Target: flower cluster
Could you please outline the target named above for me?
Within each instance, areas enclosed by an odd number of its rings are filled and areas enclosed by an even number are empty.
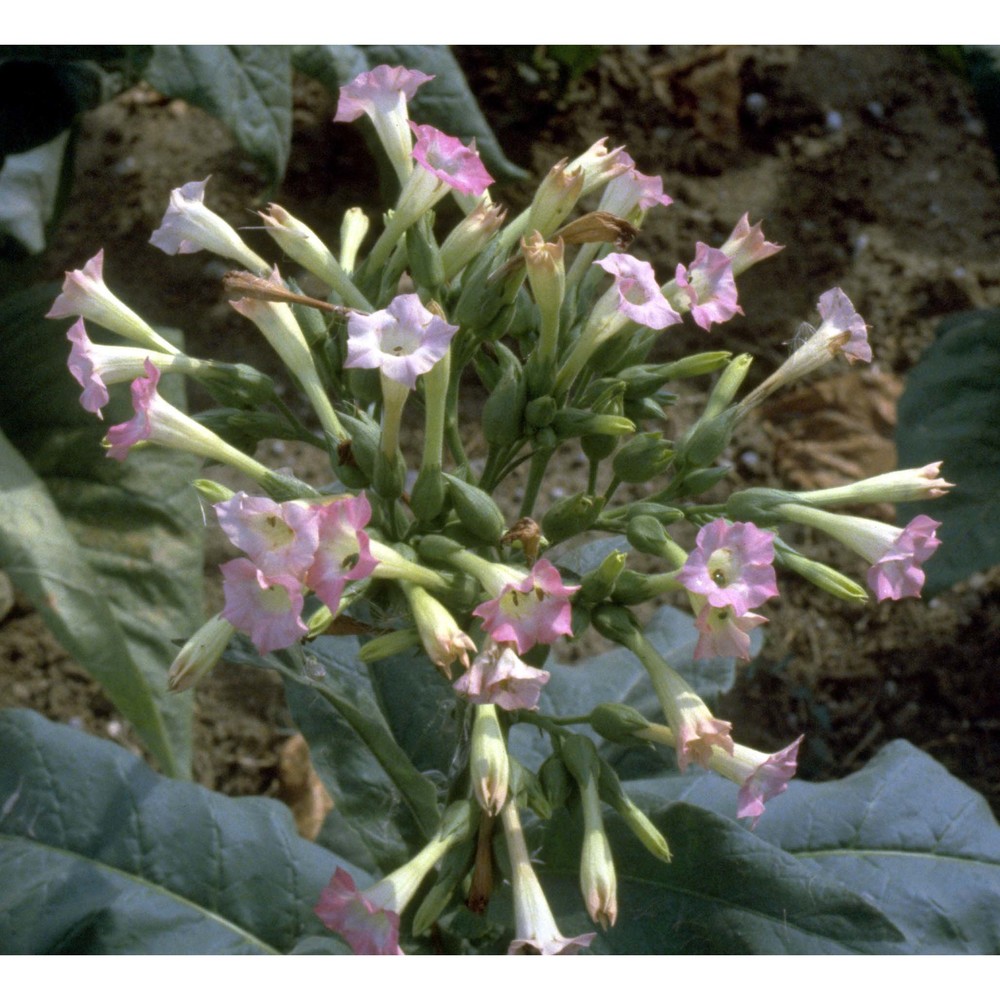
[[[680,594],[695,612],[694,658],[751,659],[751,631],[768,621],[757,609],[779,595],[778,571],[798,573],[846,600],[866,600],[862,584],[799,553],[781,535],[789,524],[823,530],[869,564],[867,584],[879,601],[919,596],[940,523],[920,514],[902,529],[836,510],[837,506],[932,499],[951,489],[936,463],[815,492],[745,489],[721,499],[725,454],[736,428],[766,397],[839,357],[852,364],[873,359],[866,324],[842,289],[830,288],[818,298],[819,325],[777,370],[740,396],[751,358],[713,349],[663,362],[680,324],[716,346],[719,326],[742,314],[738,276],[781,250],[744,214],[719,248],[698,241],[660,282],[650,262],[630,252],[647,214],[672,205],[660,177],[642,174],[627,152],[599,140],[578,157],[554,164],[525,211],[509,221],[475,146],[410,118],[409,100],[434,78],[417,70],[379,65],[342,87],[335,122],[369,119],[398,182],[399,195],[364,253],[370,222],[358,208],[346,212],[337,252],[278,204],[259,214],[281,260],[281,272],[206,205],[206,180],[176,188],[151,244],[169,254],[208,251],[242,267],[224,278],[234,309],[258,329],[305,397],[313,416],[285,403],[271,379],[248,366],[192,358],[159,334],[107,289],[102,251],[67,278],[48,316],[71,317],[69,369],[82,388],[82,407],[101,418],[117,383],[130,382],[134,416],[106,431],[108,455],[123,461],[134,446],[160,445],[229,466],[254,485],[237,493],[208,478],[196,483],[239,556],[220,565],[225,602],[182,648],[167,678],[172,691],[188,688],[217,664],[236,632],[246,633],[261,655],[316,642],[346,610],[366,641],[350,648],[364,664],[422,649],[422,692],[414,713],[440,698],[441,739],[458,739],[441,758],[453,760],[438,831],[422,817],[423,846],[405,863],[368,886],[359,871],[337,868],[315,907],[318,917],[357,953],[400,954],[401,926],[424,935],[460,890],[474,909],[484,909],[496,879],[493,826],[502,827],[513,897],[511,952],[569,953],[588,946],[597,932],[562,935],[535,871],[520,817],[526,807],[544,819],[572,800],[581,819],[580,890],[586,913],[603,931],[619,918],[615,831],[603,821],[608,806],[658,860],[672,857],[662,832],[626,794],[597,741],[662,743],[675,749],[679,768],[703,767],[739,785],[733,811],[753,827],[794,775],[801,738],[771,755],[735,742],[732,723],[716,718],[673,652],[669,661],[632,609],[664,594]],[[666,724],[649,721],[625,703],[581,706],[571,668],[544,667],[551,646],[581,639],[591,627],[647,673]],[[330,460],[321,486],[265,467],[251,453],[267,437],[302,442]],[[586,485],[541,509],[551,460],[565,442],[573,442],[587,462]],[[690,428],[674,433],[666,416],[679,381],[718,374],[703,412]],[[161,396],[160,380],[194,377],[220,405],[193,418]],[[536,775],[523,763],[509,733],[516,726],[534,727],[552,751]],[[591,531],[623,540],[595,563],[566,552]],[[485,398],[480,429],[467,434],[465,390],[476,378]],[[403,751],[386,728],[380,759],[399,778]],[[448,197],[463,217],[439,242],[437,208]],[[84,321],[126,338],[128,348],[92,343]],[[314,299],[285,277],[297,267],[327,290]],[[659,561],[651,572],[634,570],[633,549]],[[698,532],[689,552],[673,526],[685,522]],[[598,209],[572,217],[581,198],[592,194]],[[399,915],[420,897],[412,922]],[[440,881],[420,896],[432,872]]]

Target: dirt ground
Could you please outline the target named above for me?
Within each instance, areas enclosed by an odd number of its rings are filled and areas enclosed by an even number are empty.
[[[744,211],[787,249],[738,280],[744,315],[706,334],[688,323],[664,336],[663,357],[716,348],[754,353],[751,385],[783,360],[800,321],[813,319],[819,293],[839,284],[868,322],[876,362],[864,373],[839,369],[759,411],[741,430],[726,458],[733,465],[727,485],[827,486],[892,469],[895,404],[906,376],[944,316],[957,310],[1000,305],[1000,182],[981,119],[966,85],[927,51],[912,48],[648,47],[605,49],[597,66],[570,83],[530,49],[509,52],[498,65],[496,49],[460,48],[459,57],[509,157],[538,178],[562,155],[575,155],[601,136],[626,146],[642,171],[662,175],[674,205],[653,211],[631,252],[652,262],[662,281],[678,261],[691,261],[696,240],[718,246]],[[1000,806],[1000,572],[977,576],[934,599],[849,608],[795,578],[782,578],[782,598],[769,603],[765,648],[717,709],[746,743],[773,750],[806,732],[800,775],[813,780],[840,776],[860,766],[887,740],[906,737]],[[220,124],[198,111],[140,88],[86,116],[73,201],[45,257],[43,278],[57,278],[104,247],[107,283],[151,322],[184,328],[191,352],[275,369],[266,348],[226,304],[218,281],[225,266],[201,254],[168,259],[146,243],[164,210],[170,188],[212,174],[207,201],[236,226],[253,226],[265,182]],[[224,664],[197,692],[196,778],[207,786],[232,794],[277,793],[279,751],[292,732],[278,682],[259,672]],[[336,100],[308,81],[298,82],[293,153],[278,201],[335,246],[344,208],[378,206],[374,169],[355,131],[331,122]],[[129,732],[110,704],[21,602],[0,626],[0,707],[20,705],[128,744]],[[863,567],[837,547],[803,535],[801,548],[856,576]],[[547,498],[582,473],[576,456],[568,453]],[[500,185],[500,200],[519,209],[531,189]],[[209,544],[207,574],[230,553],[215,539]],[[272,254],[263,236],[250,232],[248,242]]]

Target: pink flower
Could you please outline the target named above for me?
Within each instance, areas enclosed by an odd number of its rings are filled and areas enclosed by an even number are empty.
[[[221,527],[231,542],[247,554],[259,570],[268,578],[285,577],[301,579],[312,564],[318,543],[319,507],[296,501],[278,503],[266,497],[253,497],[241,491],[228,500],[214,504]]]
[[[371,518],[371,507],[365,493],[352,497],[341,497],[317,508],[318,542],[315,556],[306,576],[306,583],[332,611],[336,612],[347,582],[365,578],[371,575],[377,563],[371,552],[370,540],[366,532],[362,530]]]
[[[761,754],[748,748],[738,748],[732,758],[745,775],[738,796],[737,818],[751,818],[751,830],[755,827],[765,808],[765,802],[787,790],[788,782],[794,777],[797,766],[797,752],[804,737],[800,736],[787,747],[769,756]]]
[[[664,296],[656,280],[652,266],[627,254],[611,253],[595,263],[614,277],[619,311],[635,322],[655,330],[661,330],[673,324],[681,322],[681,318]]]
[[[759,222],[750,228],[747,212],[741,218],[727,240],[720,249],[732,260],[733,274],[738,274],[755,264],[777,253],[785,247],[766,241]]]
[[[610,181],[602,195],[599,210],[606,211],[621,217],[626,217],[636,209],[644,212],[658,204],[665,207],[671,205],[674,200],[664,193],[662,177],[645,175],[636,170],[634,161],[623,150],[620,154],[620,161],[628,163],[628,169]]]
[[[509,711],[520,709],[532,710],[536,709],[542,688],[550,678],[549,672],[531,667],[521,661],[510,647],[500,647],[494,643],[489,645],[473,662],[471,667],[453,686],[455,690],[473,704],[492,704]]]
[[[209,178],[202,181],[193,181],[171,191],[168,206],[160,226],[152,235],[149,242],[169,255],[184,254],[207,250],[224,258],[240,262],[255,273],[260,274],[268,270],[266,262],[250,250],[232,227],[219,216],[204,205],[205,188]]]
[[[711,248],[699,241],[696,245],[696,257],[688,269],[678,263],[675,274],[676,284],[690,301],[692,317],[699,326],[708,331],[714,323],[724,322],[744,312],[737,302],[737,290],[734,278],[732,260],[721,250]]]
[[[107,434],[108,456],[123,462],[131,447],[141,441],[150,439],[153,432],[153,418],[158,408],[164,404],[157,390],[160,375],[159,371],[148,359],[145,364],[146,370],[146,377],[135,378],[131,386],[132,401],[135,413],[131,420],[114,426],[109,429]]]
[[[400,915],[392,910],[379,908],[365,896],[364,892],[358,891],[352,878],[348,872],[338,867],[328,885],[322,892],[314,911],[326,926],[340,935],[357,955],[403,955],[398,943]]]
[[[778,594],[774,567],[774,537],[771,532],[759,529],[751,522],[728,523],[723,519],[718,519],[700,528],[696,540],[696,548],[690,553],[684,567],[677,573],[677,579],[688,591],[705,596],[712,608],[730,607],[738,618]]]
[[[493,181],[483,165],[474,147],[467,147],[458,139],[448,135],[429,125],[419,125],[409,122],[410,126],[417,139],[412,152],[413,158],[423,167],[441,181],[461,193],[479,198]]]
[[[536,644],[551,644],[561,635],[572,635],[570,596],[578,590],[579,586],[565,586],[557,569],[548,560],[540,559],[520,583],[506,583],[495,599],[483,602],[472,612],[483,619],[484,628],[496,642],[514,642],[521,655]]]
[[[750,612],[737,616],[731,606],[714,607],[706,602],[697,615],[696,626],[699,632],[699,637],[694,653],[694,659],[703,659],[715,657],[735,657],[744,661],[750,661],[750,642],[749,631],[767,622],[766,617]]]
[[[102,416],[101,408],[109,402],[109,393],[99,371],[92,343],[87,335],[82,317],[67,330],[67,338],[72,344],[68,365],[70,372],[83,389],[80,399],[81,404],[85,410]]]
[[[867,339],[867,328],[863,319],[856,311],[849,298],[838,288],[833,288],[822,294],[818,302],[818,310],[823,322],[814,336],[818,338],[822,336],[831,341],[830,347],[843,353],[850,363],[860,360],[867,362],[872,361],[872,351]]]
[[[919,597],[925,580],[925,572],[919,568],[941,544],[935,534],[941,523],[925,515],[918,515],[902,530],[897,538],[869,569],[867,578],[869,585],[880,601],[888,599],[897,600],[907,597]]]
[[[236,628],[248,634],[261,655],[290,646],[309,632],[301,617],[304,602],[301,585],[295,578],[287,576],[267,578],[249,559],[239,558],[221,565],[225,603],[221,616]]]
[[[387,115],[400,108],[405,109],[405,102],[413,97],[420,86],[434,79],[434,75],[429,75],[417,70],[379,65],[371,70],[360,74],[351,82],[341,87],[336,114],[333,120],[337,122],[352,122],[364,114],[373,117],[377,114]]]
[[[103,248],[80,269],[66,272],[63,287],[46,316],[53,319],[77,316],[91,321],[109,330],[154,350],[170,354],[176,354],[178,349],[161,337],[143,320],[110,291],[103,279]]]
[[[344,367],[379,368],[387,378],[415,390],[417,377],[429,371],[447,352],[452,338],[459,328],[451,325],[425,308],[415,293],[395,297],[387,308],[366,316],[352,312],[348,322],[348,352]]]

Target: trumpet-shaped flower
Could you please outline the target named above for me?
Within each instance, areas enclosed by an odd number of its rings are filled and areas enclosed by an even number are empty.
[[[317,508],[318,539],[315,557],[307,572],[306,583],[332,611],[336,612],[347,582],[363,579],[371,575],[377,564],[376,558],[372,555],[369,537],[363,529],[371,519],[371,507],[365,493],[352,497],[341,497]]]
[[[750,818],[753,830],[764,811],[766,802],[785,791],[797,768],[797,754],[803,738],[801,735],[787,747],[770,755],[736,744],[732,755],[714,749],[708,765],[711,769],[740,785],[737,808],[737,818]]]
[[[509,947],[508,954],[529,954],[544,955],[573,954],[590,945],[596,935],[592,932],[569,938],[561,933],[531,863],[515,800],[511,797],[501,811],[508,853],[510,858],[515,917],[515,938]]]
[[[425,308],[416,294],[406,294],[395,297],[386,309],[367,315],[352,314],[348,322],[348,352],[344,367],[377,368],[390,380],[415,390],[417,377],[429,371],[446,354],[457,328]]]
[[[681,317],[672,307],[661,291],[651,265],[627,254],[611,253],[595,263],[615,278],[613,291],[617,301],[617,308],[625,317],[651,329],[661,330],[671,325],[681,322]]]
[[[859,360],[868,362],[872,361],[872,352],[867,337],[867,327],[862,317],[858,314],[850,300],[839,288],[833,288],[822,294],[818,301],[818,311],[823,322],[813,337],[829,339],[829,348],[840,351],[851,364]]]
[[[54,319],[76,316],[89,320],[105,328],[152,350],[170,354],[177,354],[177,349],[154,331],[151,327],[112,293],[105,283],[103,277],[103,248],[80,269],[66,272],[61,293],[55,300],[46,317]]]
[[[720,249],[732,262],[733,274],[739,274],[755,264],[777,253],[785,247],[766,241],[763,234],[760,223],[750,226],[748,213],[744,213],[729,237]]]
[[[634,161],[623,151],[620,155],[621,162],[627,163],[628,167],[624,172],[610,180],[602,195],[598,208],[620,217],[627,217],[632,213],[637,211],[643,213],[655,205],[669,206],[674,200],[663,192],[663,182],[661,177],[645,175],[637,170]]]
[[[325,925],[341,935],[356,955],[398,955],[403,953],[398,944],[400,916],[398,912],[379,906],[356,888],[353,878],[346,870],[338,867],[329,883],[323,890],[315,910],[316,914]]]
[[[413,158],[425,169],[446,185],[460,193],[479,198],[493,182],[474,147],[467,147],[458,139],[448,135],[429,125],[418,125],[410,122],[410,126],[417,140],[413,148]]]
[[[812,526],[827,533],[871,563],[867,576],[868,584],[879,600],[898,600],[908,597],[919,597],[925,578],[921,566],[941,544],[935,533],[940,523],[925,515],[917,515],[902,529],[866,518],[844,515],[793,503],[779,505],[775,510],[790,520]]]
[[[155,418],[163,411],[168,415],[173,408],[162,399],[157,390],[161,372],[147,359],[144,363],[146,375],[135,379],[132,384],[131,391],[134,415],[130,421],[111,427],[107,433],[108,455],[118,460],[124,460],[130,448],[141,441],[153,439]]]
[[[261,655],[290,646],[309,632],[301,617],[304,601],[300,582],[291,576],[266,577],[249,559],[239,558],[221,565],[225,603],[221,616],[237,629],[248,634]]]
[[[417,70],[381,65],[359,75],[340,90],[335,122],[351,122],[365,114],[369,117],[400,181],[404,181],[412,169],[411,154],[412,147],[408,123],[407,101],[413,98],[418,88],[435,78]]]
[[[169,255],[184,254],[207,250],[229,260],[237,261],[258,275],[267,271],[267,262],[250,250],[232,227],[204,205],[205,187],[209,178],[203,181],[188,183],[171,191],[168,207],[160,226],[152,235],[149,242]]]
[[[320,507],[297,501],[276,502],[270,498],[250,496],[241,490],[229,499],[214,505],[220,525],[231,542],[245,553],[266,577],[290,577],[301,580],[312,564],[318,545]]]
[[[472,613],[483,619],[483,628],[498,642],[512,642],[516,645],[518,653],[522,654],[536,644],[552,644],[559,636],[572,634],[570,597],[580,586],[565,586],[557,569],[548,560],[540,559],[520,582],[506,583],[496,597],[479,605]]]
[[[492,704],[509,711],[520,709],[536,709],[542,688],[550,678],[549,672],[531,667],[523,662],[510,647],[501,647],[493,642],[474,659],[471,668],[453,684],[455,691],[474,704]]]
[[[697,324],[707,331],[711,329],[712,324],[724,322],[744,312],[737,302],[737,290],[734,278],[732,261],[722,250],[711,248],[699,241],[696,245],[696,257],[688,268],[678,263],[675,274],[675,280],[680,290],[689,299],[692,317]]]
[[[740,617],[778,593],[774,567],[774,533],[757,528],[752,522],[729,523],[720,518],[702,527],[698,532],[695,549],[690,553],[684,567],[677,573],[677,579],[690,593],[703,595],[713,608],[731,607],[734,615]]]

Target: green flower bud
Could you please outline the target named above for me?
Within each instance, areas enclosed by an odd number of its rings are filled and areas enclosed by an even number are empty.
[[[514,444],[522,435],[522,417],[525,412],[527,397],[526,379],[516,359],[511,355],[513,361],[503,367],[501,377],[485,403],[482,418],[482,427],[484,436],[489,444],[502,447]]]
[[[374,475],[376,456],[379,452],[380,429],[378,423],[363,412],[356,416],[338,412],[338,416],[346,431],[350,436],[342,459],[337,470],[340,477],[340,465],[356,468],[365,477],[361,485],[369,485]],[[345,483],[353,488],[353,484],[349,483],[344,479]]]
[[[492,816],[497,815],[507,799],[510,774],[510,763],[503,731],[499,719],[496,706],[492,704],[473,705],[474,721],[472,729],[469,764],[472,789],[483,811]]]
[[[635,431],[635,425],[625,417],[612,414],[600,413],[573,408],[563,408],[556,413],[550,425],[560,440],[566,440],[586,435],[603,435],[620,436]]]
[[[599,793],[603,801],[616,810],[642,844],[656,857],[665,862],[670,862],[672,858],[667,841],[649,819],[624,792],[617,774],[611,766],[602,760],[598,785]]]
[[[730,352],[717,351],[692,355],[672,363],[636,365],[622,370],[616,376],[626,382],[626,398],[631,399],[645,398],[660,389],[666,382],[711,373],[724,365],[731,357]]]
[[[649,722],[636,710],[628,705],[617,703],[601,703],[591,711],[588,722],[592,729],[605,739],[626,746],[646,745],[646,741],[635,736],[636,732],[649,726]]]
[[[542,396],[527,403],[524,413],[528,426],[539,429],[548,427],[552,422],[558,410],[558,405],[552,396]]]
[[[613,469],[616,476],[624,482],[645,483],[665,471],[673,461],[674,453],[671,442],[663,441],[661,432],[644,432],[636,435],[617,452],[613,460]]]
[[[451,501],[462,525],[482,540],[493,545],[497,545],[506,528],[504,516],[493,499],[484,491],[451,474],[445,473],[443,475],[448,484]]]
[[[678,464],[693,468],[711,465],[729,444],[736,423],[737,411],[732,407],[708,419],[701,419],[678,445]]]
[[[369,663],[401,654],[419,645],[420,639],[418,631],[414,628],[406,628],[387,633],[376,637],[361,645],[358,657],[363,663]]]
[[[587,530],[591,527],[603,508],[603,500],[585,492],[579,492],[556,502],[547,510],[541,521],[542,532],[551,545]]]
[[[821,589],[840,599],[854,603],[865,603],[868,599],[867,591],[860,585],[843,574],[826,565],[804,557],[776,536],[775,541],[775,561],[781,568],[792,570]]]
[[[615,583],[612,596],[616,602],[627,605],[641,604],[662,594],[680,590],[684,588],[676,579],[674,573],[664,573],[648,575],[625,570]]]
[[[231,499],[234,495],[234,491],[221,484],[209,479],[196,479],[192,484],[201,497],[203,497],[208,503],[213,504]]]
[[[425,215],[406,231],[406,246],[409,271],[417,287],[433,291],[445,283],[445,274],[441,254],[431,229],[429,215]]]
[[[439,465],[422,467],[410,493],[410,507],[419,522],[429,522],[436,518],[443,509],[447,493],[447,485]]]
[[[561,740],[559,748],[560,756],[566,767],[574,779],[579,785],[584,785],[597,779],[600,769],[600,761],[596,748],[590,739],[578,733],[570,733]]]
[[[724,411],[732,402],[746,376],[753,361],[752,355],[744,353],[738,356],[730,361],[713,388],[705,407],[702,419],[711,419]]]
[[[598,567],[582,577],[581,588],[574,597],[574,602],[589,605],[595,605],[607,600],[611,595],[619,578],[623,571],[627,557],[626,553],[615,550],[607,555]]]
[[[666,413],[660,403],[651,397],[638,400],[625,400],[623,407],[623,414],[638,424],[644,421],[653,421],[661,424],[666,418]]]
[[[641,643],[642,635],[641,628],[633,615],[625,608],[615,604],[605,604],[597,606],[591,613],[591,622],[600,634],[606,638],[622,645],[631,650]]]
[[[452,539],[442,535],[426,535],[419,539],[416,545],[417,551],[421,559],[439,562],[448,562],[451,556],[464,552],[464,547]]]
[[[543,762],[539,772],[540,782],[553,811],[565,806],[571,791],[570,775],[560,756],[552,755]]]
[[[263,411],[227,408],[218,408],[197,413],[194,418],[202,426],[212,431],[229,444],[245,452],[253,453],[260,441],[269,438],[286,440],[295,438],[297,434],[282,416]]]
[[[270,402],[276,395],[273,379],[249,365],[243,364],[231,364],[213,361],[207,361],[199,366],[191,375],[208,390],[216,400],[225,406],[242,408]]]
[[[687,554],[669,535],[659,520],[652,516],[639,514],[630,518],[626,533],[628,540],[638,551],[664,559],[673,568],[679,568],[686,562]]]

